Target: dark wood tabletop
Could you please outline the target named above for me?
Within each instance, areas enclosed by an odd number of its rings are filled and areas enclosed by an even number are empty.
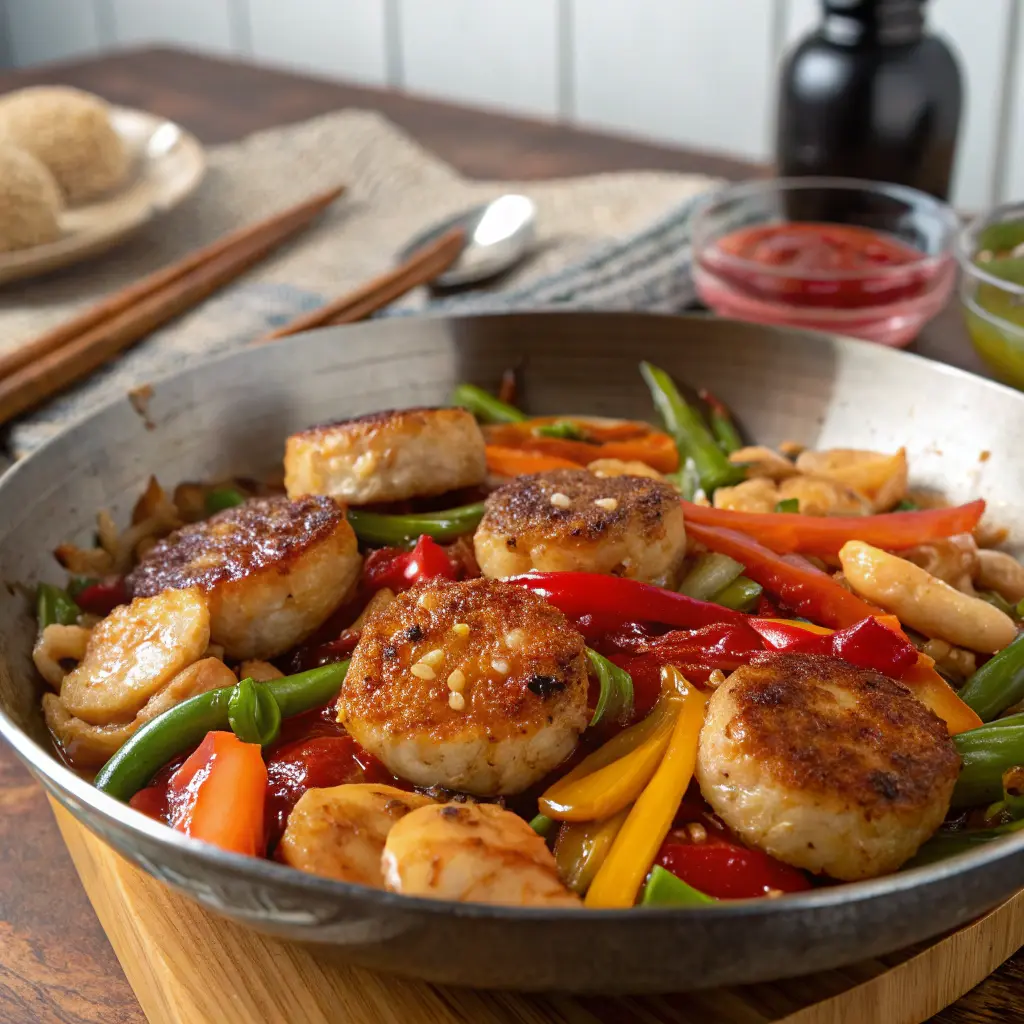
[[[63,83],[92,91],[116,103],[145,109],[180,122],[208,145],[230,141],[250,133],[348,106],[378,110],[469,177],[537,179],[601,172],[646,169],[709,173],[733,179],[766,174],[767,169],[723,158],[406,97],[394,92],[357,87],[174,50],[134,50],[84,61],[0,75],[0,92],[30,84]],[[145,1020],[77,879],[41,791],[6,747],[0,744],[0,1024],[135,1024]],[[934,1020],[943,1024],[1024,1021],[1024,954],[1019,953],[990,978]],[[919,354],[982,373],[953,303],[914,344]]]

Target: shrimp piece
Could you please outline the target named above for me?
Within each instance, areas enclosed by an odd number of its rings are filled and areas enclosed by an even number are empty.
[[[796,467],[800,472],[840,483],[864,496],[874,512],[882,512],[892,508],[907,495],[908,467],[905,448],[893,454],[851,449],[837,449],[803,452],[796,458]]]
[[[729,462],[746,466],[748,479],[760,478],[762,477],[777,481],[798,475],[800,471],[795,467],[792,461],[772,449],[762,446],[749,446],[738,449],[729,455]]]
[[[390,830],[385,843],[382,861],[386,889],[394,892],[445,900],[519,906],[582,906],[580,900],[560,880],[555,860],[542,838],[523,819],[495,804],[453,804],[425,806],[407,815]]]
[[[928,637],[943,639],[952,644],[985,653],[997,653],[1017,636],[1015,624],[1007,615],[981,599],[961,593],[913,563],[860,541],[848,541],[839,552],[844,576],[856,593],[896,615],[902,622]]]
[[[119,606],[91,631],[84,657],[76,668],[64,678],[61,688],[61,701],[70,713],[93,725],[131,722],[149,699],[163,688],[180,672],[201,658],[210,642],[210,615],[204,595],[196,588],[167,591],[150,598],[137,598],[129,605]]]
[[[1024,568],[1018,560],[1004,552],[983,550],[976,553],[976,581],[983,589],[994,590],[1012,604],[1024,600]]]
[[[84,658],[91,630],[79,625],[51,624],[43,630],[34,647],[32,655],[36,668],[50,686],[58,691],[67,673],[61,662],[70,661],[79,662]]]
[[[713,502],[715,508],[756,513],[773,512],[779,500],[778,487],[773,480],[763,476],[753,478],[731,487],[719,487],[714,491]]]
[[[251,678],[255,682],[266,682],[284,677],[284,673],[267,661],[253,659],[242,662],[238,667],[237,674],[239,679]]]
[[[393,826],[410,812],[433,803],[429,797],[380,784],[345,784],[336,787],[306,790],[291,812],[278,849],[284,862],[297,869],[347,882],[379,888],[385,887],[381,861],[386,839]]]
[[[45,694],[42,703],[45,721],[65,759],[77,769],[94,769],[100,767],[144,724],[181,702],[198,694],[234,684],[236,680],[230,669],[216,658],[206,658],[190,666],[178,674],[160,691],[149,700],[131,722],[121,724],[93,725],[71,714],[60,699],[55,694]]]
[[[807,475],[800,475],[781,481],[778,486],[778,501],[797,499],[800,514],[821,516],[834,515],[867,515],[871,510],[870,504],[861,494],[840,481]]]
[[[964,593],[974,596],[975,590],[972,581],[978,569],[978,551],[976,542],[971,534],[962,534],[902,550],[900,556],[924,569],[928,573]]]

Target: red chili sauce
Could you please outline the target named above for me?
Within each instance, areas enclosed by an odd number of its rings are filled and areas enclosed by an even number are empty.
[[[933,277],[942,268],[927,260],[924,253],[890,235],[858,226],[810,222],[790,222],[742,228],[721,238],[701,255],[702,267],[735,288],[763,299],[804,306],[852,309],[877,306],[913,298],[927,290]],[[763,266],[769,272],[759,273],[755,265]]]

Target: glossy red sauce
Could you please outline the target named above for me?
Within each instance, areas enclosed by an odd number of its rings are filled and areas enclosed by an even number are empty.
[[[769,301],[782,301],[794,305],[852,309],[883,305],[916,297],[929,288],[935,276],[943,270],[940,260],[922,264],[927,255],[890,235],[857,226],[809,222],[789,222],[744,228],[724,236],[700,256],[703,268],[733,287]],[[764,266],[766,273],[759,273],[754,265]]]

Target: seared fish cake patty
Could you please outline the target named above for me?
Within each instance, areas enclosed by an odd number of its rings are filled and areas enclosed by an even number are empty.
[[[313,427],[287,438],[285,457],[285,487],[290,497],[311,494],[327,495],[355,504],[395,501],[418,496],[430,496],[482,483],[486,477],[485,441],[473,414],[461,408],[422,408],[397,411],[384,411],[341,422]]]
[[[554,607],[523,587],[482,578],[464,582],[432,581],[402,594],[366,622],[339,697],[339,720],[355,740],[397,775],[421,786],[439,786],[480,796],[520,793],[567,757],[587,723],[587,673],[583,638]]]
[[[849,882],[897,870],[939,826],[947,811],[961,762],[944,723],[901,684],[878,673],[832,658],[798,655],[766,655],[735,671],[711,698],[700,739],[696,774],[703,796],[722,819],[748,843],[794,866]]]
[[[635,476],[599,477],[585,470],[562,469],[516,478],[488,496],[484,516],[474,538],[476,558],[484,575],[500,578],[536,570],[605,573],[660,583],[673,582],[684,559],[686,547],[684,519],[678,493],[665,481]]]
[[[355,536],[342,508],[328,497],[307,497],[294,501],[281,497],[256,498],[178,530],[152,548],[128,577],[127,584],[134,597],[155,595],[165,590],[197,587],[205,593],[210,610],[212,642],[223,646],[227,656],[234,659],[271,658],[288,650],[314,632],[354,589],[362,566]]]

